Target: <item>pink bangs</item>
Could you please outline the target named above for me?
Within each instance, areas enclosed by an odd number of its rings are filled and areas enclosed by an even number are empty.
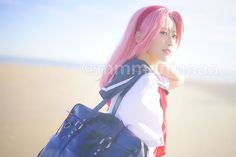
[[[176,25],[177,37],[177,44],[179,47],[181,40],[182,34],[184,30],[184,28],[183,21],[181,16],[178,12],[175,11],[169,12],[170,19],[171,17],[174,21]]]

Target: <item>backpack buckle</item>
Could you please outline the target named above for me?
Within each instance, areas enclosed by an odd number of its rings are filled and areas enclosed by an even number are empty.
[[[111,146],[112,142],[112,137],[108,136],[110,137],[103,138],[99,143],[101,145],[105,147],[105,148],[109,148]]]

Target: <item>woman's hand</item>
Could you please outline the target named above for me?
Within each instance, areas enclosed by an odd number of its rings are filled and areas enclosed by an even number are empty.
[[[171,67],[168,63],[164,62],[158,62],[157,65],[157,69],[160,74],[165,77],[168,78],[170,84],[169,85],[169,89],[172,89],[177,87],[183,83],[184,81],[184,76],[177,71],[172,67],[171,69]]]

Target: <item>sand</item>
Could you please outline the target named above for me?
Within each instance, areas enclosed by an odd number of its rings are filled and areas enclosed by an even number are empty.
[[[98,80],[100,76],[100,72],[89,72],[74,68],[68,68],[60,66],[55,67],[47,65],[34,65],[19,63],[0,63],[0,105],[1,109],[0,130],[0,157],[34,157],[47,142],[51,135],[57,130],[61,123],[67,115],[66,111],[71,109],[77,103],[82,103],[92,107],[98,103],[101,99],[99,92]],[[236,153],[236,122],[236,97],[235,92],[236,88],[236,84],[223,83],[208,81],[200,81],[186,80],[184,85],[171,91],[168,97],[168,107],[167,111],[168,129],[167,157],[197,157],[201,156],[208,157],[234,157]]]

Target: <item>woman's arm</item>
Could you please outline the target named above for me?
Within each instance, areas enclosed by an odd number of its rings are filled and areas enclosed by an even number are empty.
[[[177,71],[173,69],[175,68],[172,67],[171,69],[170,65],[169,65],[165,62],[159,62],[157,66],[158,68],[158,72],[163,76],[169,79],[170,85],[169,84],[169,89],[173,89],[181,85],[184,81],[184,76]]]

